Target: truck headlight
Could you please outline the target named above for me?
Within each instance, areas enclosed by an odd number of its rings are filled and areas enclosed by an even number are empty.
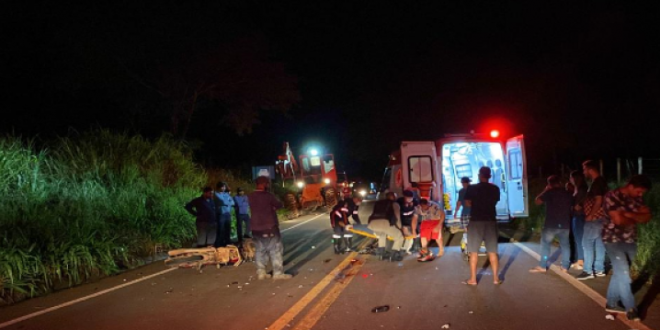
[[[367,192],[365,190],[361,190],[360,189],[359,194],[364,197],[365,195],[366,197]]]
[[[298,181],[297,184],[298,188],[303,188],[304,186],[304,182],[302,181]]]

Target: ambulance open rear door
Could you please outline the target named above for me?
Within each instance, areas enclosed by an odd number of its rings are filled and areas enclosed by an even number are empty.
[[[526,157],[523,134],[507,140],[506,145],[507,184],[508,201],[509,211],[512,218],[529,216],[528,193],[528,181],[526,163]]]
[[[442,201],[440,195],[442,181],[439,171],[438,157],[436,151],[435,143],[432,141],[405,141],[401,143],[401,158],[403,189],[408,188],[413,183],[417,183],[422,197],[428,198],[434,201]]]

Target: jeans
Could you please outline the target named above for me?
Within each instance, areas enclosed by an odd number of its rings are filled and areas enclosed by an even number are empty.
[[[562,259],[562,266],[564,269],[568,269],[570,265],[570,244],[569,237],[570,233],[569,229],[550,228],[546,228],[542,230],[541,249],[541,259],[539,265],[542,269],[547,269],[548,265],[547,266],[548,259],[550,255],[551,249],[550,245],[551,245],[553,238],[557,236],[559,239],[561,251]]]
[[[237,225],[236,223],[238,241],[241,242],[244,236],[249,235],[250,235],[251,231],[250,224],[250,218],[249,214],[238,214],[237,217]],[[243,224],[245,224],[245,231],[243,234]]]
[[[572,220],[572,227],[576,252],[576,260],[584,260],[584,251],[582,243],[585,223],[585,215],[575,215]]]
[[[205,247],[209,246],[214,245],[216,239],[217,229],[217,223],[200,222],[196,222],[197,236],[197,247]]]
[[[610,258],[613,270],[613,274],[610,280],[607,293],[607,306],[616,306],[620,300],[627,311],[636,308],[635,299],[631,287],[631,280],[629,272],[631,264],[635,258],[637,247],[636,243],[607,243],[605,246]]]
[[[584,253],[584,272],[588,273],[603,272],[604,270],[605,249],[602,239],[603,219],[598,219],[590,222],[585,222],[582,242]]]
[[[218,224],[218,228],[215,247],[224,247],[231,243],[231,213],[224,213],[219,216]]]
[[[257,268],[257,274],[265,274],[269,258],[271,263],[272,263],[273,275],[283,274],[283,246],[280,235],[269,235],[266,237],[254,235],[253,240],[256,248],[255,255],[255,260]]]

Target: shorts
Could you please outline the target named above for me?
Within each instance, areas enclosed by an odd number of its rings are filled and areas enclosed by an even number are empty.
[[[347,230],[346,227],[339,226],[335,226],[333,229],[333,238],[338,238],[347,237],[345,238],[353,237],[353,233]]]
[[[440,225],[440,220],[425,220],[421,222],[420,231],[420,237],[430,239],[438,239],[440,234],[440,232],[441,228],[438,232],[433,232],[434,229]]]
[[[498,231],[497,222],[493,221],[471,221],[468,227],[467,234],[467,252],[472,253],[478,253],[483,240],[487,253],[497,253],[498,249]]]

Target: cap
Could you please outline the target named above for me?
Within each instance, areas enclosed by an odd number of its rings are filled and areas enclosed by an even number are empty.
[[[406,190],[403,192],[403,196],[406,197],[414,197],[414,195],[412,191],[410,190]]]
[[[470,183],[471,181],[472,180],[468,177],[462,177],[461,179],[461,183]]]
[[[479,169],[479,175],[485,178],[490,178],[491,176],[491,169],[488,167],[484,166]]]

